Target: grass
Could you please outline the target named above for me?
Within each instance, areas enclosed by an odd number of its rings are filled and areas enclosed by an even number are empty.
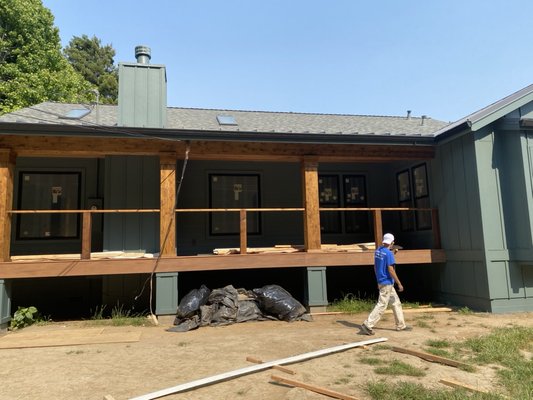
[[[91,317],[90,322],[91,325],[118,326],[140,326],[153,325],[151,321],[148,320],[146,313],[135,313],[131,310],[125,309],[123,305],[118,304],[113,307],[110,313],[106,313],[106,306],[104,305],[96,308]]]
[[[443,352],[450,358],[460,355],[462,359],[467,356],[469,362],[476,365],[491,365],[499,378],[499,383],[506,389],[508,398],[517,399],[533,399],[533,361],[527,358],[524,354],[533,352],[533,328],[519,327],[512,327],[495,329],[490,334],[470,339],[460,343],[455,343],[445,340],[429,340],[425,342],[429,352],[436,354]],[[485,394],[481,393],[468,393],[461,389],[429,389],[419,384],[400,382],[393,384],[381,380],[368,383],[366,389],[372,399],[379,400],[407,399],[416,400],[461,400],[467,398],[473,400],[491,400],[502,399],[502,396],[496,393]],[[395,375],[405,375],[404,370],[410,371],[411,366],[397,365],[393,368],[391,362],[391,368],[384,370],[385,373]],[[363,362],[374,365],[380,363],[375,361]],[[466,370],[471,373],[475,368]],[[384,367],[377,367],[376,371]]]
[[[378,374],[389,375],[393,375],[395,376],[402,375],[420,377],[426,375],[422,370],[411,365],[398,360],[394,360],[387,365],[388,366],[383,366],[375,368],[374,371]]]
[[[350,293],[345,295],[342,299],[338,299],[333,302],[328,306],[327,310],[332,311],[350,313],[355,313],[370,312],[376,304],[377,298],[363,298],[357,295]],[[403,302],[402,304],[403,308],[419,308],[420,304],[416,302],[411,303],[409,302]]]

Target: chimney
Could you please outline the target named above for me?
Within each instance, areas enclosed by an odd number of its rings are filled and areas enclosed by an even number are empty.
[[[164,65],[150,64],[151,54],[151,49],[147,46],[141,45],[135,47],[135,55],[137,62],[130,63],[126,62],[119,63],[118,126],[127,127],[165,128],[166,124],[167,99],[166,78],[166,69]]]
[[[140,45],[135,47],[135,56],[137,60],[137,63],[142,64],[148,64],[150,63],[151,55],[151,50],[148,46]]]

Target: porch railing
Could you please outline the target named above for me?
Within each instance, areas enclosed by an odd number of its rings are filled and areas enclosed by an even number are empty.
[[[159,213],[160,209],[102,209],[94,210],[11,210],[7,212],[11,215],[32,214],[82,214],[81,251],[81,259],[86,260],[91,259],[91,246],[92,214],[120,213]],[[438,209],[432,208],[319,208],[320,212],[344,211],[355,212],[369,212],[373,213],[374,241],[379,244],[383,235],[382,218],[382,212],[409,212],[420,211],[431,212],[433,244],[434,249],[441,249],[440,229],[438,213]],[[240,216],[239,241],[240,254],[246,254],[248,234],[247,231],[247,212],[305,212],[305,208],[219,208],[215,209],[209,208],[194,208],[192,209],[175,209],[175,213],[195,213],[238,212]]]

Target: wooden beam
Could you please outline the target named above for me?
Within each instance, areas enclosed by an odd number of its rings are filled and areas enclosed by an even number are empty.
[[[382,215],[381,210],[377,209],[373,211],[374,229],[374,235],[375,245],[377,249],[382,243],[383,235],[382,219]]]
[[[302,161],[302,190],[304,210],[304,245],[306,251],[312,250],[317,250],[321,248],[321,239],[320,222],[319,199],[318,174],[318,163],[316,157],[305,157]]]
[[[91,258],[91,245],[92,223],[92,217],[90,211],[85,211],[87,212],[83,212],[82,225],[82,241],[81,260],[87,260]]]
[[[455,381],[447,379],[440,379],[439,382],[445,385],[452,387],[466,390],[475,393],[479,393],[488,394],[491,392],[484,390],[478,389],[468,385]]]
[[[368,252],[342,252],[338,253],[324,252],[308,253],[304,252],[290,253],[231,255],[218,256],[210,255],[165,257],[159,260],[157,267],[158,272],[182,272],[228,270],[251,269],[289,268],[300,267],[334,267],[373,266],[373,251]],[[0,279],[48,277],[114,275],[152,273],[156,260],[152,258],[118,259],[103,259],[79,260],[79,254],[77,259],[52,261],[32,261],[0,262]],[[396,258],[397,264],[428,264],[429,269],[432,263],[446,262],[446,255],[444,250],[403,250],[398,253]]]
[[[242,209],[241,211],[240,209],[240,254],[246,254],[247,252],[247,217],[246,210]]]
[[[309,384],[299,381],[285,378],[280,376],[272,375],[271,378],[273,381],[289,385],[291,386],[303,388],[311,391],[331,397],[343,400],[358,400],[357,398],[349,395],[318,386]]]
[[[282,359],[267,362],[227,372],[186,383],[130,399],[131,400],[150,400],[196,388],[231,379],[251,373],[268,369],[275,365],[279,365],[290,364],[318,357],[327,355],[370,344],[382,342],[388,340],[385,338],[378,338],[359,342],[356,342],[324,349]]]
[[[432,221],[433,243],[433,248],[440,249],[441,247],[440,224],[439,220],[439,216],[438,209],[431,209]]]
[[[11,216],[8,212],[12,210],[13,195],[13,185],[15,162],[16,156],[12,151],[5,149],[0,149],[0,243],[0,261],[9,261],[10,257],[11,229]]]
[[[471,366],[468,364],[454,360],[423,352],[397,347],[392,347],[393,351],[418,357],[427,361],[439,363],[457,368],[460,367],[467,368]]]
[[[272,368],[288,374],[289,374],[293,375],[297,373],[295,371],[285,367],[278,365],[273,365]],[[245,358],[247,361],[259,364],[263,363],[263,361],[259,359],[252,357],[249,356]]]
[[[162,257],[172,256],[176,256],[176,216],[175,212],[176,204],[176,162],[177,156],[173,154],[160,156],[160,253]]]
[[[435,158],[435,146],[427,145],[413,146],[408,144],[404,145],[368,145],[364,144],[296,143],[247,142],[229,141],[209,141],[195,140],[190,143],[190,160],[230,160],[300,162],[301,158],[309,154],[316,155],[318,162],[390,162],[396,160],[425,160]],[[0,135],[0,148],[13,149],[19,156],[38,157],[102,157],[108,155],[159,155],[165,152],[181,154],[185,151],[186,145],[184,141],[132,138],[119,138],[108,135],[100,137],[17,135]]]

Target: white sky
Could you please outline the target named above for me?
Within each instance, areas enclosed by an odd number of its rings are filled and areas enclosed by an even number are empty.
[[[152,48],[152,64],[163,64],[167,66],[168,106],[251,110],[373,115],[404,115],[411,109],[413,116],[425,115],[444,121],[454,121],[533,83],[533,0],[365,0],[121,0],[43,0],[43,4],[52,11],[64,45],[74,36],[96,36],[116,50],[115,62],[134,62],[134,46],[142,44]]]

